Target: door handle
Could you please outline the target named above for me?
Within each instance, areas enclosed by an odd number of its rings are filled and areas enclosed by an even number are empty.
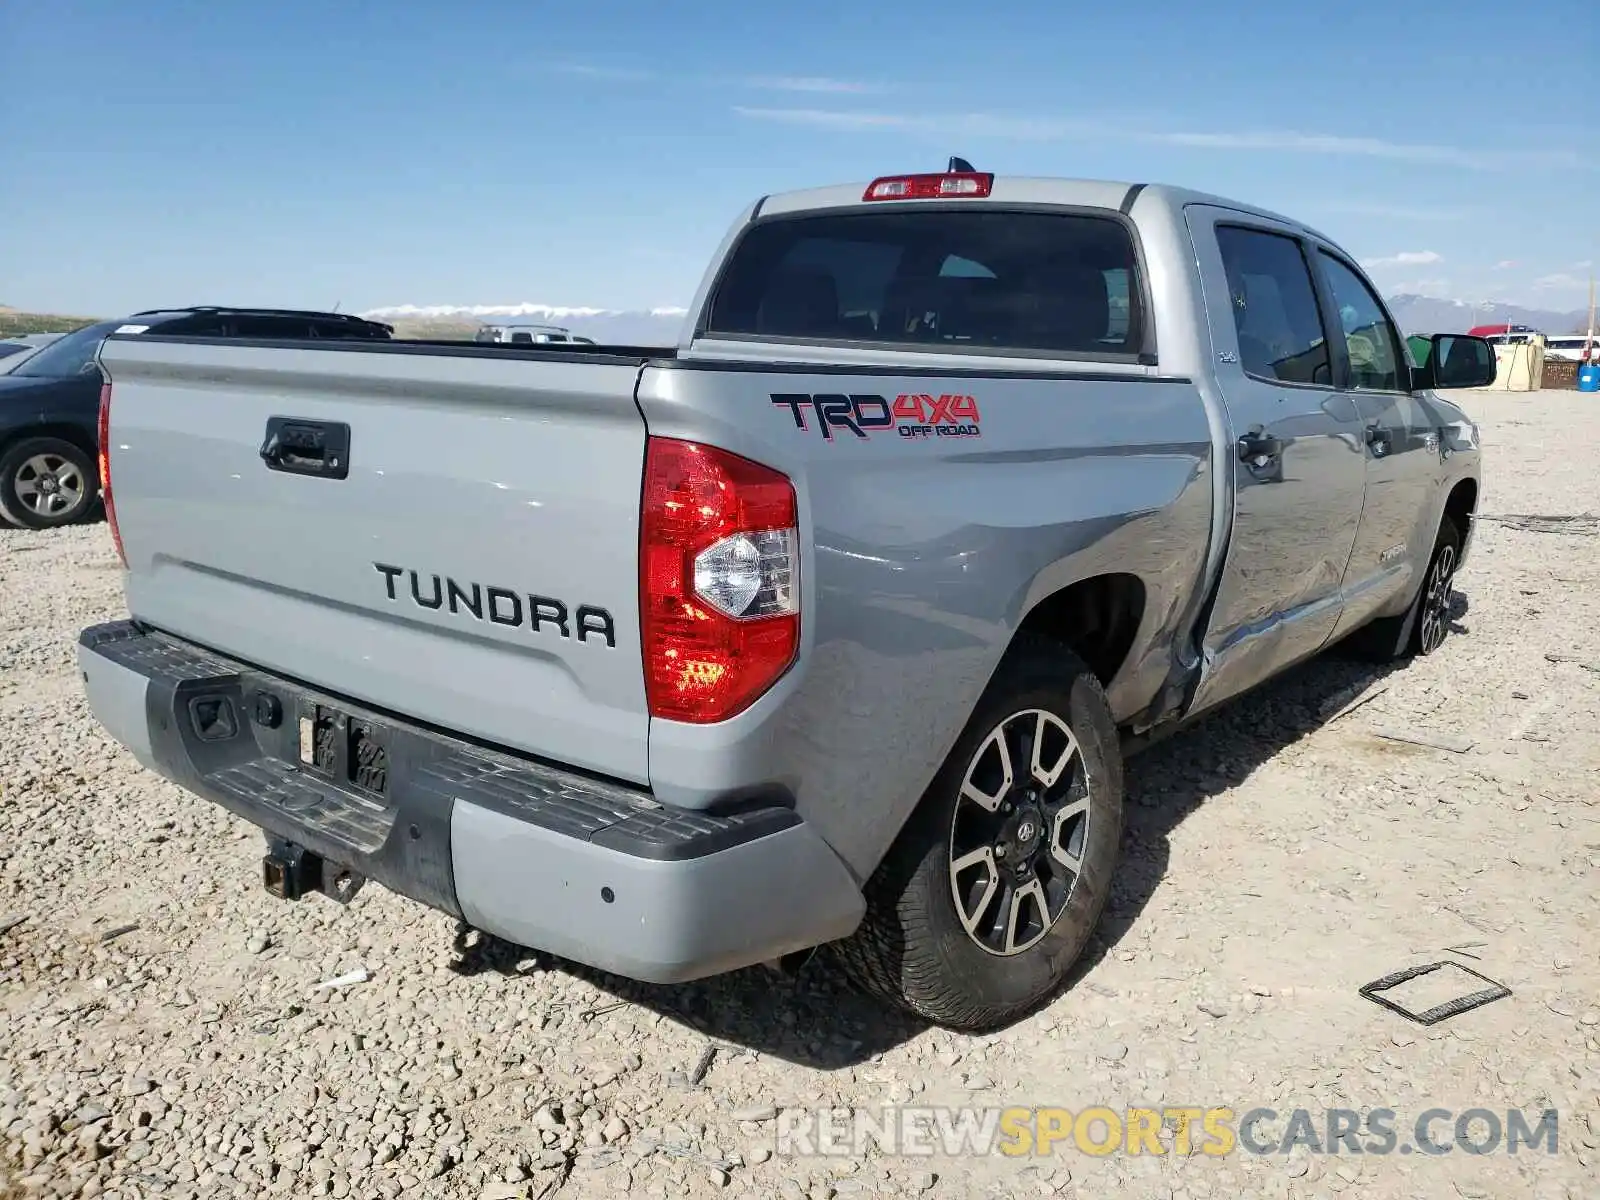
[[[1392,435],[1390,430],[1376,423],[1371,423],[1366,427],[1365,440],[1372,449],[1375,456],[1384,456],[1392,449]]]
[[[1252,466],[1264,467],[1272,460],[1281,456],[1285,445],[1281,439],[1263,432],[1251,431],[1241,436],[1237,443],[1239,458]]]
[[[347,479],[351,428],[343,422],[325,422],[275,416],[268,419],[264,440],[258,452],[267,469],[288,473],[338,479]]]

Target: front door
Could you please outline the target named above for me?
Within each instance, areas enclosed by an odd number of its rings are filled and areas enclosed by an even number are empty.
[[[1339,316],[1334,366],[1362,418],[1367,462],[1365,503],[1343,584],[1344,608],[1335,638],[1358,627],[1370,618],[1402,612],[1414,592],[1433,545],[1430,498],[1437,488],[1440,469],[1439,436],[1421,402],[1409,392],[1410,372],[1398,332],[1373,288],[1343,256],[1321,247],[1315,254],[1328,295]]]
[[[1313,281],[1310,246],[1294,231],[1261,218],[1196,205],[1188,210],[1217,360],[1216,369],[1231,427],[1236,491],[1232,527],[1222,574],[1204,637],[1202,678],[1189,712],[1197,712],[1251,688],[1290,663],[1317,653],[1333,632],[1341,615],[1341,585],[1361,516],[1366,480],[1366,445],[1361,417],[1348,393],[1337,387],[1328,311]]]

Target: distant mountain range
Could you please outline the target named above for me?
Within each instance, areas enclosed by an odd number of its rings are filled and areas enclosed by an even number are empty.
[[[510,305],[425,306],[403,305],[378,308],[359,314],[395,324],[401,336],[442,336],[444,331],[485,323],[516,321],[558,325],[602,343],[645,345],[675,345],[687,310],[675,306],[635,311],[525,303]],[[1396,294],[1387,300],[1404,333],[1464,332],[1473,326],[1495,323],[1525,325],[1550,333],[1566,333],[1580,330],[1586,318],[1585,312],[1540,310],[1507,303],[1476,304],[1411,294]]]
[[[1581,331],[1588,314],[1580,310],[1563,312],[1530,308],[1506,303],[1475,304],[1457,300],[1447,300],[1411,294],[1398,294],[1387,298],[1393,315],[1405,333],[1424,334],[1462,332],[1479,325],[1506,323],[1527,326],[1551,334]]]

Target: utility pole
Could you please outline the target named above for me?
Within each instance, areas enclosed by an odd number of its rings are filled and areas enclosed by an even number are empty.
[[[1596,297],[1594,276],[1591,269],[1589,284],[1589,303],[1587,327],[1584,350],[1580,361],[1587,362],[1593,361],[1594,355],[1596,332]]]

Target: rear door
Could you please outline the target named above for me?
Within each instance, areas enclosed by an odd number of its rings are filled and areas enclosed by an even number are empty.
[[[127,603],[135,619],[246,662],[382,709],[607,775],[644,782],[648,730],[638,629],[638,540],[645,430],[633,398],[640,360],[561,361],[465,344],[456,353],[385,343],[282,347],[146,338],[108,340],[101,358],[111,381],[112,494],[128,559]]]
[[[1366,481],[1365,446],[1361,416],[1348,394],[1337,388],[1329,318],[1315,288],[1310,248],[1291,227],[1220,208],[1194,206],[1187,210],[1218,359],[1216,370],[1232,426],[1235,506],[1224,568],[1204,639],[1204,673],[1191,711],[1199,711],[1254,686],[1289,663],[1316,653],[1336,628],[1341,610],[1340,590],[1361,515]]]

